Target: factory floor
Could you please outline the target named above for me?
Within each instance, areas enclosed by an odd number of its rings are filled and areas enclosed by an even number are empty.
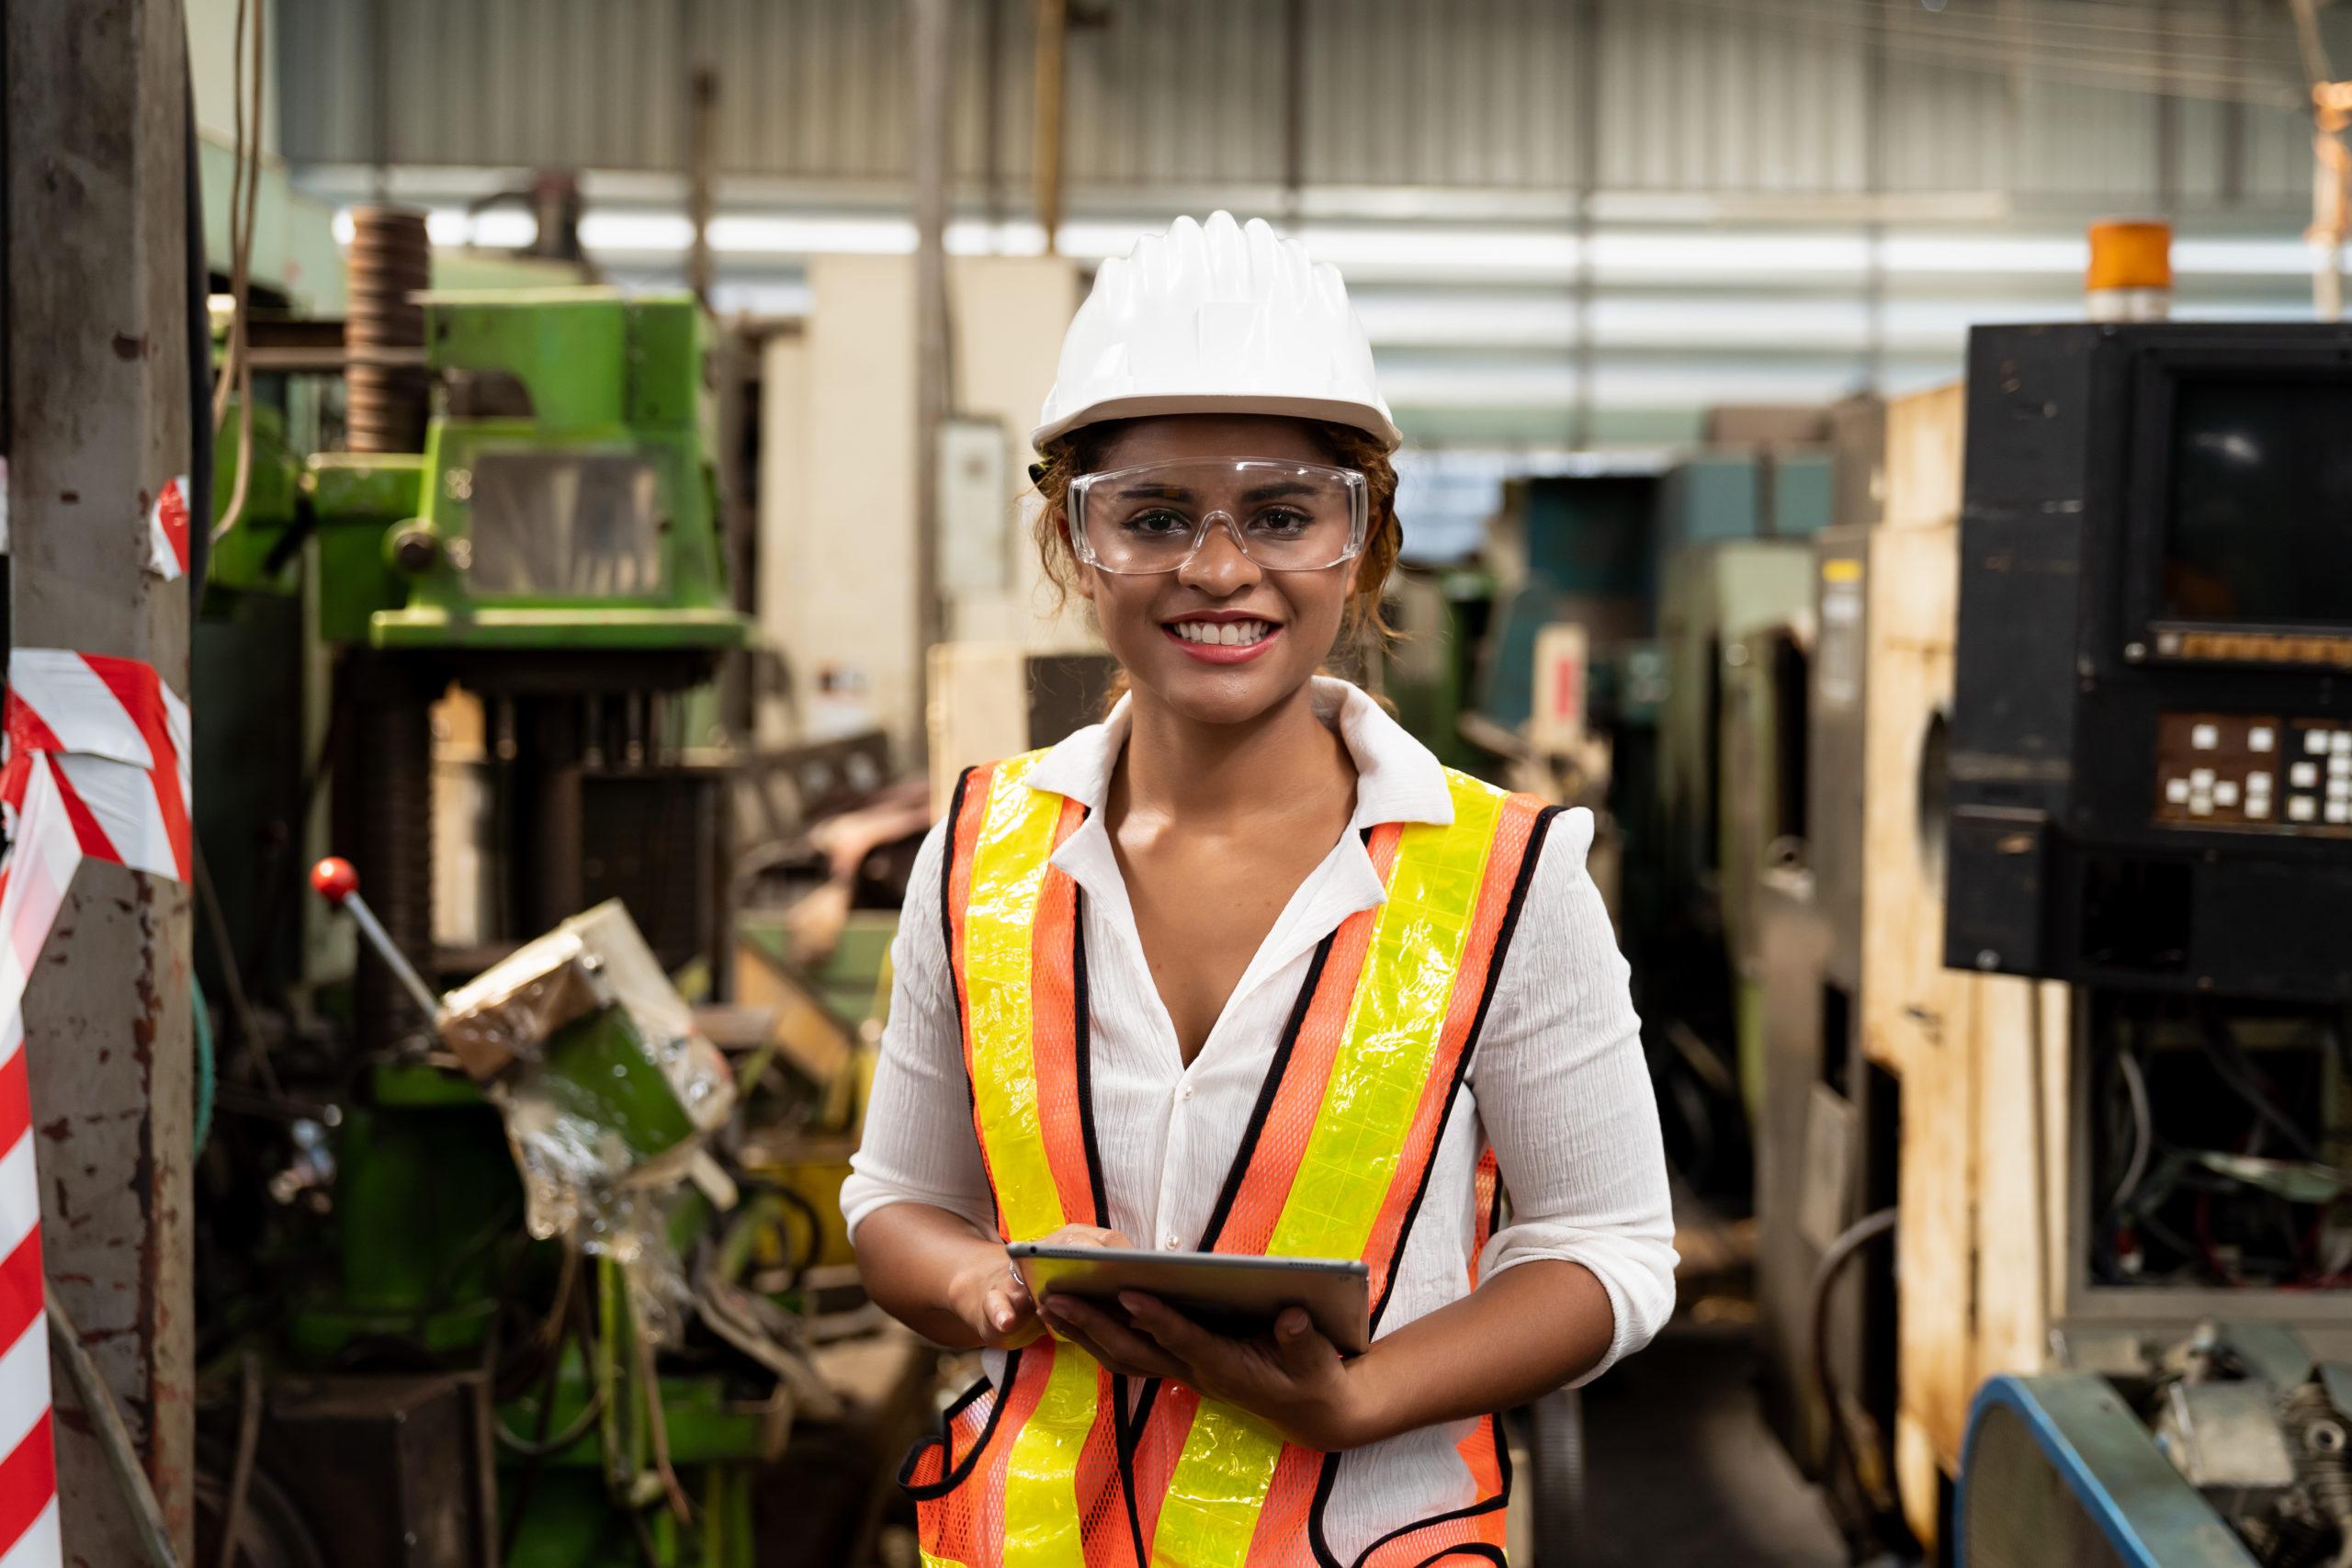
[[[1758,1355],[1747,1289],[1746,1238],[1737,1228],[1716,1224],[1689,1195],[1677,1193],[1679,1311],[1653,1345],[1611,1371],[1584,1394],[1590,1533],[1580,1568],[1844,1568],[1845,1550],[1817,1491],[1804,1480],[1764,1419],[1757,1388]]]

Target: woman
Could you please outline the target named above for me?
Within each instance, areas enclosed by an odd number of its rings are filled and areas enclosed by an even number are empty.
[[[1216,213],[1106,263],[1069,333],[1039,431],[1040,544],[1054,579],[1084,598],[1129,687],[1108,718],[1045,752],[968,773],[918,860],[894,953],[898,986],[845,1211],[873,1298],[938,1343],[987,1348],[986,1376],[907,1463],[927,1562],[972,1568],[1141,1564],[1417,1567],[1449,1555],[1500,1559],[1504,1459],[1495,1413],[1593,1374],[1648,1340],[1671,1305],[1674,1253],[1659,1137],[1622,962],[1584,859],[1593,823],[1450,773],[1356,688],[1317,673],[1341,637],[1376,635],[1381,591],[1399,545],[1389,455],[1399,442],[1339,275],[1266,227]],[[1371,1270],[1375,1342],[1346,1359],[1294,1307],[1260,1338],[1221,1338],[1142,1295],[1112,1311],[1024,1292],[1004,1244],[1035,1240],[1362,1258]],[[1491,1235],[1497,1171],[1513,1212]]]

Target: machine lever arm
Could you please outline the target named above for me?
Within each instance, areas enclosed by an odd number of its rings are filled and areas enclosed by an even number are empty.
[[[332,856],[320,861],[310,873],[312,888],[331,904],[347,911],[374,949],[404,987],[430,1024],[436,1022],[442,1008],[431,989],[393,942],[358,891],[358,877],[355,868],[344,858]]]

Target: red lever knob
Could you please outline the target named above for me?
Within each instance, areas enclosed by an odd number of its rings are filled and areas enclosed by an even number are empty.
[[[356,870],[349,862],[340,857],[331,856],[319,862],[311,870],[310,879],[313,889],[329,902],[339,907],[358,891],[359,880]]]

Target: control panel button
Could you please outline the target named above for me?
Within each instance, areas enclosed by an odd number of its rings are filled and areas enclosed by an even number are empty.
[[[2215,806],[2223,808],[2233,808],[2239,803],[2239,786],[2236,781],[2224,779],[2217,782],[2212,792],[2211,798]]]
[[[2247,747],[2250,751],[2257,753],[2267,753],[2273,750],[2275,739],[2274,731],[2268,725],[2251,727],[2247,733]]]
[[[2271,811],[2271,802],[2268,796],[2249,795],[2245,807],[2245,814],[2249,819],[2261,820],[2269,818]]]
[[[2329,750],[2329,740],[2328,732],[2318,728],[2305,731],[2305,750],[2313,755],[2324,755]]]
[[[2333,752],[2341,755],[2352,755],[2352,730],[2336,730],[2330,735],[2330,745]]]
[[[2335,754],[2330,756],[2327,764],[2327,770],[2330,777],[2352,777],[2352,754]]]
[[[2215,783],[2215,771],[2210,768],[2200,768],[2190,771],[2189,781],[2192,790],[2201,792],[2211,790]]]
[[[2319,764],[2311,761],[2300,761],[2291,764],[2290,770],[2290,784],[2298,788],[2315,788],[2319,781]]]
[[[2201,723],[2194,726],[2191,730],[2191,748],[2198,750],[2212,750],[2218,749],[2219,739],[2218,727],[2210,723]]]
[[[2310,822],[2315,818],[2317,803],[2314,797],[2307,795],[2296,795],[2288,800],[2287,815],[2290,820],[2299,822]]]
[[[2188,779],[2177,776],[2166,781],[2165,787],[2165,799],[2170,805],[2182,806],[2187,805],[2191,794]]]
[[[2245,782],[2248,795],[2267,795],[2270,792],[2273,775],[2266,771],[2256,771],[2248,773]]]
[[[2352,823],[2352,801],[2331,800],[2325,806],[2325,820],[2331,824],[2340,825]]]
[[[2352,800],[2352,778],[2330,777],[2324,793],[2328,800]]]

